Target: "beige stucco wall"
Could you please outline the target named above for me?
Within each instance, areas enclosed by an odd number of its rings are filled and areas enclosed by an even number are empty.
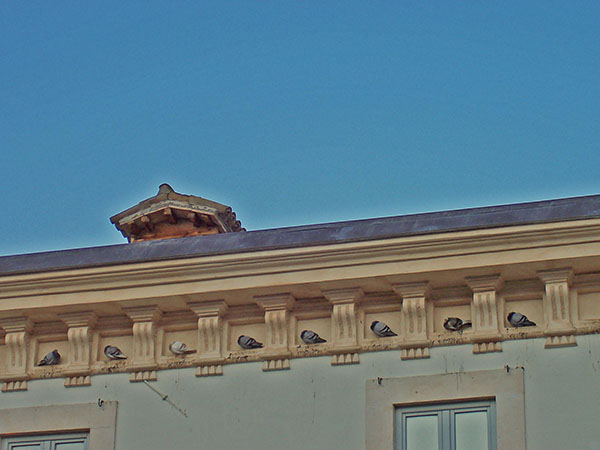
[[[401,361],[399,351],[365,353],[360,355],[360,365],[332,366],[328,356],[292,360],[290,371],[263,372],[261,362],[227,365],[222,377],[195,377],[193,368],[159,371],[158,381],[151,383],[187,412],[186,419],[142,383],[130,383],[128,374],[95,375],[91,387],[64,388],[63,379],[31,380],[28,391],[0,394],[0,409],[97,402],[98,398],[108,401],[118,401],[116,448],[123,450],[152,449],[365,449],[365,388],[368,379],[429,375],[449,372],[500,369],[507,365],[524,367],[526,437],[528,450],[566,449],[573,450],[597,450],[600,446],[598,419],[600,408],[600,335],[577,336],[578,346],[544,349],[544,339],[504,341],[501,352],[474,355],[472,345],[431,348],[431,359]]]

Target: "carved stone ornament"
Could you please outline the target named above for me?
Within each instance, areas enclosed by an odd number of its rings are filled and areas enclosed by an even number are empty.
[[[570,268],[538,272],[539,278],[544,282],[545,288],[543,299],[543,305],[546,324],[544,331],[546,337],[545,348],[572,346],[576,346],[575,331],[571,317],[571,297],[570,286],[572,278],[572,272]]]
[[[63,372],[65,376],[65,387],[86,386],[91,384],[90,372],[91,352],[92,330],[97,321],[97,316],[92,311],[84,312],[66,313],[58,315],[61,319],[68,327],[67,337],[69,344],[69,361]]]
[[[195,362],[197,367],[196,372],[197,377],[222,375],[224,358],[222,351],[222,318],[227,310],[227,304],[222,300],[207,302],[189,302],[188,307],[198,316],[198,332],[197,351]]]
[[[161,316],[160,310],[154,305],[148,306],[123,308],[123,310],[130,318],[133,322],[133,353],[129,367],[131,373],[130,382],[149,381],[156,380],[156,370],[158,366],[155,354],[156,324]]]
[[[265,350],[261,355],[263,362],[263,371],[285,370],[290,368],[289,357],[290,359],[290,353],[288,345],[289,311],[294,305],[295,299],[288,293],[255,297],[255,302],[264,310],[267,335]]]
[[[359,352],[357,329],[357,306],[364,294],[362,290],[358,288],[353,288],[349,289],[333,290],[323,292],[324,295],[333,306],[332,319],[332,356],[331,365],[359,364]]]
[[[0,327],[4,329],[6,333],[5,338],[5,343],[7,347],[6,369],[0,375],[2,382],[1,392],[6,392],[27,390],[27,381],[29,377],[27,370],[29,339],[33,324],[30,320],[24,317],[15,317],[0,320]]]
[[[502,337],[498,311],[497,298],[497,293],[502,285],[502,278],[498,275],[490,275],[492,276],[470,277],[466,278],[467,283],[473,292],[471,307],[471,315],[473,330],[472,340],[474,344],[473,351],[476,354],[502,351],[501,340]]]
[[[401,334],[404,341],[401,356],[401,360],[429,358],[430,354],[429,348],[432,343],[428,337],[427,320],[427,299],[430,293],[430,288],[429,284],[426,280],[425,282],[396,284],[392,286],[396,293],[402,297],[402,316]]]

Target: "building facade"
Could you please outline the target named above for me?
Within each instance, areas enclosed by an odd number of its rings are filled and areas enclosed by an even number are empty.
[[[599,449],[597,423],[600,395],[600,196],[248,232],[243,229],[230,208],[196,197],[179,195],[163,184],[159,194],[112,218],[130,244],[0,257],[0,448],[113,449],[456,449]],[[307,343],[300,337],[303,330],[313,331],[327,342]],[[262,348],[241,348],[240,335],[264,344]],[[127,359],[109,359],[106,346],[118,347]],[[54,349],[61,355],[56,364],[38,365]],[[187,351],[176,355],[172,343],[186,343]],[[452,330],[450,318],[463,320]]]

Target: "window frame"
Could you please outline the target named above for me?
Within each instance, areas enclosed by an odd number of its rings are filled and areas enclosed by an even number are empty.
[[[436,416],[438,421],[438,448],[444,450],[456,450],[456,432],[455,425],[456,415],[469,412],[486,412],[487,428],[488,450],[497,450],[495,398],[486,400],[434,403],[430,403],[418,405],[404,406],[399,406],[395,408],[394,438],[394,448],[398,448],[404,450],[408,448],[407,442],[408,434],[406,431],[407,423],[407,419],[413,417]]]
[[[366,381],[365,424],[365,445],[368,450],[390,450],[394,444],[394,415],[396,407],[459,402],[483,400],[496,398],[496,441],[498,449],[526,450],[524,386],[524,372],[522,368],[502,368],[504,369],[448,373],[444,374],[372,379]]]
[[[18,450],[19,446],[11,447],[12,444],[42,444],[39,450],[55,450],[56,444],[73,443],[84,443],[84,450],[89,450],[89,432],[70,433],[34,435],[26,435],[3,437],[1,444],[1,450],[11,450],[14,448]],[[80,441],[78,442],[71,442],[75,440]]]

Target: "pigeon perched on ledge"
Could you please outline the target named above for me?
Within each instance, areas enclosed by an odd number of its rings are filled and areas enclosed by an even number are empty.
[[[462,331],[462,329],[468,327],[472,326],[472,325],[471,321],[465,321],[463,322],[460,318],[454,317],[450,317],[446,319],[445,320],[443,325],[446,330],[453,331]]]
[[[257,341],[253,338],[248,336],[242,335],[240,335],[237,341],[240,347],[244,349],[253,349],[262,348],[263,344]]]
[[[531,321],[524,315],[520,313],[516,312],[510,312],[507,317],[507,319],[512,326],[515,327],[536,326],[536,323],[535,323]]]
[[[310,330],[303,330],[300,336],[303,342],[307,344],[315,344],[328,342],[326,340],[322,338],[316,333]]]
[[[36,366],[56,365],[60,363],[61,356],[58,351],[55,348],[54,350],[47,354]]]
[[[104,353],[109,359],[114,360],[120,360],[127,359],[127,358],[118,347],[111,345],[107,345],[104,349]]]
[[[378,321],[373,321],[370,327],[373,332],[379,337],[390,337],[397,336],[397,334],[392,331],[389,327],[389,326],[382,322]]]
[[[175,341],[170,344],[169,345],[169,349],[173,354],[178,355],[183,355],[196,352],[196,350],[188,349],[187,345],[184,343],[179,341]]]

